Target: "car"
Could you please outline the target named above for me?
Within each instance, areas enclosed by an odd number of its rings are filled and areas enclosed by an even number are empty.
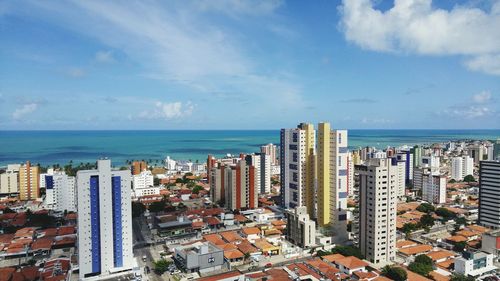
[[[143,262],[146,262],[147,261],[147,257],[145,254],[142,258]]]
[[[268,263],[264,266],[267,268],[271,268],[272,267],[272,263]]]

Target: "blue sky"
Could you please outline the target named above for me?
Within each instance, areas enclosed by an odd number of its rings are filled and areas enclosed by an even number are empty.
[[[199,1],[128,1],[126,6],[120,1],[2,1],[0,5],[0,129],[274,129],[293,126],[300,121],[330,121],[335,128],[500,128],[500,1],[448,1],[414,0],[384,1],[355,0],[333,1],[275,1],[203,0]]]

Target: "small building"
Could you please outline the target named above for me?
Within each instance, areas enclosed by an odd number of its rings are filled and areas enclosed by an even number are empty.
[[[224,263],[224,251],[209,242],[198,242],[188,245],[183,245],[174,249],[174,254],[173,258],[177,266],[183,270],[191,273],[195,272],[204,273],[221,270]]]
[[[260,239],[255,240],[254,244],[264,255],[268,256],[279,255],[281,250],[280,246],[276,246],[270,243],[264,238]]]
[[[157,229],[158,236],[167,238],[168,239],[174,239],[193,236],[196,235],[196,231],[194,231],[192,225],[192,221],[184,217],[180,216],[176,220],[157,223],[156,227]]]
[[[481,250],[485,252],[493,255],[498,257],[500,254],[500,230],[496,230],[491,232],[482,234],[482,241]]]
[[[460,258],[455,259],[455,271],[458,273],[476,278],[480,276],[491,272],[495,272],[497,268],[493,263],[494,255],[490,254],[480,251],[477,252],[465,251]]]
[[[307,207],[303,206],[302,207],[298,207],[292,210],[287,210],[285,213],[287,223],[286,234],[286,239],[298,246],[303,248],[307,248],[315,245],[316,223],[312,220],[307,212]]]

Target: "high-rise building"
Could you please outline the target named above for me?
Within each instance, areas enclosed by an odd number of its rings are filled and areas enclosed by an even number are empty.
[[[76,180],[74,176],[67,176],[64,172],[60,171],[55,171],[51,170],[46,174],[42,175],[42,176],[46,190],[45,203],[47,207],[57,211],[77,211],[76,196]]]
[[[147,163],[144,161],[133,161],[131,169],[132,171],[132,175],[137,175],[144,171],[148,169]]]
[[[85,170],[77,172],[78,224],[79,275],[80,279],[96,276],[102,277],[121,273],[132,269],[135,264],[132,251],[131,184],[131,172],[127,170],[111,170],[111,160],[97,160],[97,170]]]
[[[301,206],[306,206],[309,214],[314,214],[314,184],[315,136],[315,131],[313,125],[303,123],[294,129],[281,129],[280,136],[280,170],[281,192],[281,205],[285,208],[293,208]]]
[[[333,232],[334,241],[340,242],[347,239],[347,206],[349,170],[347,139],[347,130],[330,130],[330,123],[319,123],[318,130],[317,177],[317,220],[320,227],[329,227]]]
[[[18,184],[19,180],[19,173],[17,172],[11,171],[7,171],[4,173],[0,174],[0,194],[6,194],[19,193],[19,188]]]
[[[422,195],[422,199],[427,202],[437,204],[441,204],[446,203],[446,185],[447,181],[445,176],[428,174],[423,176]]]
[[[413,166],[414,168],[420,166],[422,161],[422,147],[415,145],[411,151],[413,155]]]
[[[409,149],[402,149],[396,156],[399,161],[405,161],[405,176],[406,184],[408,184],[413,181],[413,155]]]
[[[498,201],[500,197],[500,161],[480,161],[479,184],[479,223],[482,225],[493,228],[500,228],[500,205]]]
[[[500,139],[496,139],[498,140],[494,143],[493,148],[494,146],[493,151],[493,160],[500,160]]]
[[[371,159],[366,164],[354,166],[358,175],[357,182],[359,186],[359,247],[366,259],[373,263],[382,265],[390,262],[394,260],[396,251],[396,224],[397,202],[397,185],[399,172],[397,165],[393,165],[391,159]]]
[[[263,153],[269,156],[271,166],[272,165],[279,165],[279,162],[277,156],[278,156],[277,151],[277,146],[271,143],[269,143],[269,144],[261,146],[260,151],[261,149],[261,153]]]
[[[238,210],[244,208],[249,208],[253,209],[258,207],[258,195],[260,192],[261,184],[260,167],[256,168],[252,163],[260,165],[260,156],[252,155],[241,155],[240,158],[223,159],[228,161],[217,160],[214,164],[209,173],[211,198],[213,202],[223,205],[227,208],[233,210]]]
[[[397,179],[398,179],[396,188],[397,192],[397,195],[398,199],[402,199],[406,195],[405,190],[406,184],[406,161],[402,160],[397,160],[397,158],[391,158],[391,163],[392,165],[397,167],[398,176]]]
[[[285,211],[285,215],[287,223],[286,232],[286,239],[290,241],[294,244],[300,247],[305,248],[310,247],[316,244],[315,241],[316,233],[315,222],[311,220],[309,215],[307,212],[307,207],[304,206],[293,209],[289,209]]]
[[[455,180],[459,181],[463,180],[465,176],[469,175],[473,175],[473,169],[474,165],[473,158],[469,156],[465,155],[466,156],[458,157],[453,157],[451,160],[451,178]]]
[[[255,171],[256,187],[260,194],[269,194],[271,191],[271,157],[264,153],[257,153],[255,154],[247,155],[246,157],[247,163],[255,167]]]
[[[39,196],[39,182],[40,170],[38,166],[32,166],[28,160],[26,164],[21,166],[19,170],[19,196],[20,200],[36,200]]]

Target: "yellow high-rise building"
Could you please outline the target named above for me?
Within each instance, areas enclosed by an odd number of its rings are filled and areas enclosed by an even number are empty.
[[[28,160],[25,165],[21,166],[19,172],[19,194],[20,200],[36,200],[39,196],[39,183],[40,171],[38,166],[32,166]]]
[[[316,133],[313,124],[307,123],[302,123],[297,127],[305,131],[305,155],[304,184],[305,182],[304,189],[305,205],[307,208],[308,214],[313,218],[315,208],[314,204],[315,176],[315,153]]]
[[[317,178],[317,221],[319,226],[322,227],[328,226],[330,223],[331,210],[330,209],[330,160],[330,123],[318,123],[318,129],[317,162],[316,166]]]

